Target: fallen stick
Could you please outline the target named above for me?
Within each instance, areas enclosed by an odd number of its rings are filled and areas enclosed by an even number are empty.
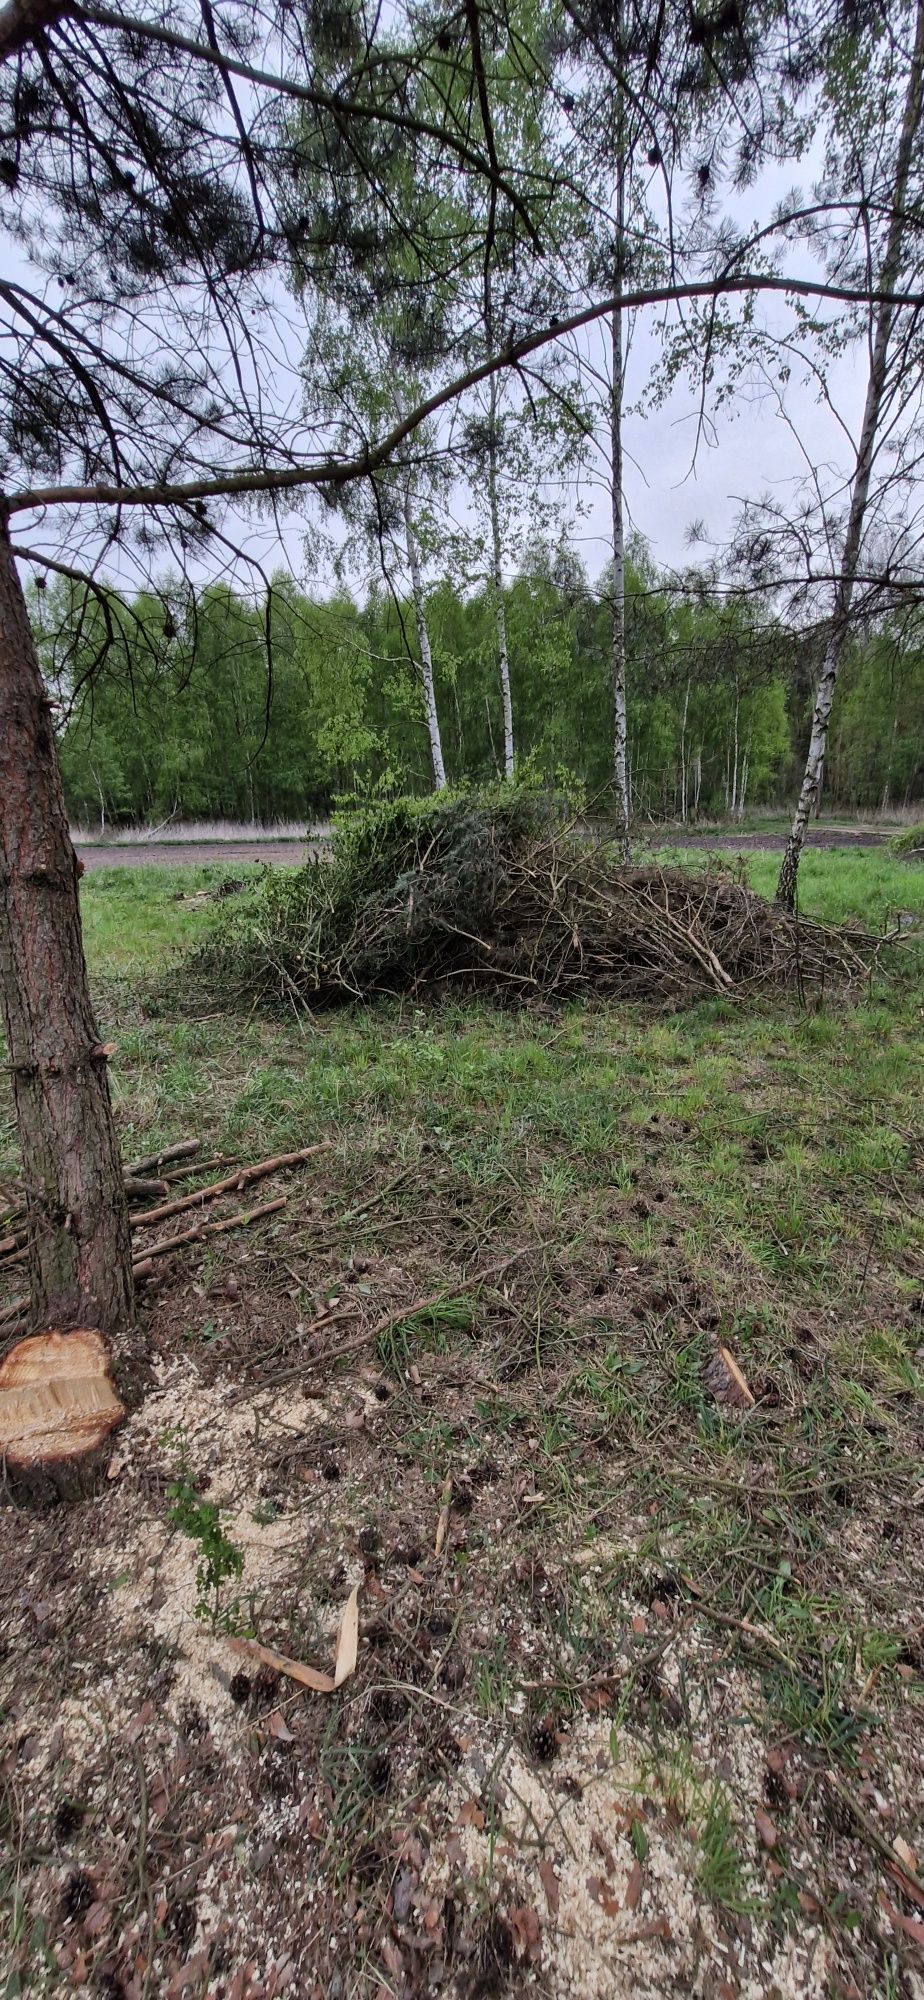
[[[229,1167],[236,1164],[234,1157],[219,1154],[206,1160],[196,1160],[187,1166],[173,1169],[162,1175],[165,1189],[170,1184],[187,1179],[194,1175],[224,1167]]]
[[[396,1309],[383,1316],[366,1330],[361,1338],[376,1341],[394,1325],[399,1324],[437,1306],[453,1301],[457,1296],[499,1276],[526,1255],[533,1246],[526,1246],[485,1270],[476,1272],[469,1278],[445,1285],[441,1290]]]
[[[126,1175],[123,1179],[124,1190],[129,1201],[155,1198],[168,1193],[168,1185],[166,1179],[155,1179]]]
[[[143,1175],[157,1172],[160,1167],[168,1162],[183,1158],[189,1158],[200,1150],[201,1141],[197,1139],[189,1139],[174,1144],[156,1153],[123,1165],[123,1173],[128,1176]]]
[[[924,1880],[911,1864],[904,1859],[887,1836],[880,1832],[872,1819],[830,1767],[825,1774],[828,1783],[852,1815],[861,1834],[886,1862],[891,1872],[900,1879],[903,1875],[916,1893],[917,1899],[924,1899]]]
[[[143,1257],[134,1260],[132,1268],[135,1276],[146,1274],[149,1267],[155,1258],[168,1254],[178,1248],[197,1241],[209,1235],[221,1233],[240,1227],[247,1227],[252,1223],[278,1211],[286,1205],[286,1197],[282,1196],[257,1208],[240,1212],[231,1217],[207,1223],[201,1223],[170,1238],[161,1240],[146,1249]]]
[[[141,1213],[131,1219],[131,1228],[142,1228],[205,1203],[228,1191],[239,1191],[248,1185],[283,1168],[299,1164],[321,1151],[329,1149],[334,1142],[325,1140],[293,1153],[275,1156],[238,1170],[234,1174],[153,1209]]]
[[[332,1357],[336,1362],[365,1347],[370,1340],[375,1340],[392,1325],[414,1316],[436,1305],[455,1299],[459,1294],[497,1277],[527,1254],[531,1248],[547,1249],[548,1243],[537,1246],[525,1246],[502,1261],[453,1285],[449,1284],[440,1292],[393,1311],[369,1327],[365,1327],[347,1341],[340,1342]],[[312,1364],[317,1365],[317,1357],[309,1357],[257,1381],[231,1400],[238,1400],[251,1393],[271,1387],[277,1387],[302,1376],[308,1379]],[[321,1317],[306,1328],[304,1338],[308,1338],[314,1331],[326,1331],[325,1318]],[[333,1324],[335,1319],[352,1316],[352,1307],[348,1313],[333,1315],[327,1324]]]

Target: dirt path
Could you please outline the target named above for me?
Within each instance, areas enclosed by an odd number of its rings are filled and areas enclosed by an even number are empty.
[[[759,851],[781,853],[785,850],[788,835],[784,833],[738,831],[732,828],[706,833],[654,828],[649,838],[658,845],[666,844],[683,849],[711,851]],[[835,850],[871,849],[887,845],[892,833],[861,826],[854,828],[820,826],[812,828],[807,840],[807,846],[814,849]]]
[[[230,840],[206,842],[137,842],[107,845],[78,845],[77,853],[86,871],[104,868],[130,868],[156,865],[171,868],[215,863],[219,865],[260,862],[296,865],[319,851],[319,843],[294,840]]]
[[[155,866],[175,868],[210,864],[229,865],[260,862],[293,866],[323,851],[324,841],[243,840],[180,842],[142,842],[78,845],[77,851],[85,870]],[[649,837],[654,844],[697,850],[782,852],[787,838],[783,833],[737,831],[733,829],[703,833],[676,828],[651,829]],[[852,828],[820,826],[812,829],[807,843],[811,848],[848,850],[880,847],[888,843],[890,833],[865,827]]]

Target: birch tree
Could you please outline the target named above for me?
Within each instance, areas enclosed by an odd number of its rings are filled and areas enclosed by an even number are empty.
[[[872,41],[865,35],[843,48],[828,74],[833,128],[826,181],[855,203],[855,222],[846,243],[843,228],[835,232],[828,249],[828,265],[842,271],[846,258],[857,259],[883,298],[872,306],[854,338],[865,338],[869,358],[866,388],[851,470],[822,669],[816,688],[805,771],[777,885],[777,899],[786,909],[795,907],[799,865],[811,814],[820,794],[832,706],[851,631],[852,614],[868,522],[883,494],[902,474],[895,453],[917,471],[924,435],[909,414],[919,397],[924,350],[914,324],[896,341],[896,314],[890,299],[900,284],[919,281],[924,264],[924,0],[890,17],[889,29]],[[826,541],[833,523],[824,521]]]

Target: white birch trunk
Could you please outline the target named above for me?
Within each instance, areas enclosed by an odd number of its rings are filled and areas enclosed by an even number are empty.
[[[497,403],[496,377],[492,376],[490,387],[490,435],[488,461],[488,474],[491,535],[492,588],[494,597],[504,728],[504,772],[506,780],[513,781],[515,764],[513,718],[505,605],[503,594],[503,564],[498,496],[496,425]]]
[[[738,735],[739,693],[736,685],[733,725],[732,756],[732,767],[729,806],[730,816],[735,817],[737,809],[738,789]]]
[[[819,801],[831,708],[850,628],[850,614],[875,455],[877,431],[885,392],[889,345],[896,309],[883,302],[875,310],[866,397],[854,471],[845,541],[821,676],[816,694],[809,747],[801,791],[777,885],[776,900],[787,909],[794,909],[799,864],[811,812]],[[885,254],[877,286],[886,295],[894,292],[901,268],[909,177],[922,120],[924,97],[924,0],[917,1],[915,38],[896,161],[891,217]]]
[[[750,769],[750,750],[744,752],[741,762],[741,769],[738,805],[738,815],[740,821],[744,815],[746,798]]]
[[[610,405],[611,479],[613,572],[612,595],[612,673],[614,729],[614,761],[613,770],[618,840],[624,861],[631,859],[626,683],[625,589],[625,549],[623,495],[622,407],[623,399],[623,351],[621,313],[617,310],[611,315],[612,381]],[[622,210],[623,170],[620,162],[618,209]],[[623,233],[620,215],[618,237],[621,254]],[[621,278],[617,277],[617,292],[621,287]]]
[[[419,554],[413,522],[410,485],[409,481],[404,490],[403,508],[408,560],[411,578],[415,620],[420,656],[421,674],[432,769],[435,790],[440,791],[446,787],[446,778],[436,701],[432,659]]]

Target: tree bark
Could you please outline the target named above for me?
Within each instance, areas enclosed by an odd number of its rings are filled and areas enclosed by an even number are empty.
[[[819,800],[830,717],[836,685],[849,634],[851,608],[876,448],[876,439],[886,384],[889,345],[896,309],[881,303],[875,311],[866,396],[854,471],[845,540],[823,666],[815,701],[810,740],[802,786],[778,881],[775,900],[789,911],[795,907],[799,864],[811,813]],[[895,166],[891,218],[878,286],[886,295],[894,292],[900,273],[905,229],[909,175],[920,130],[924,97],[924,0],[918,0],[915,37]]]
[[[496,377],[492,376],[490,387],[490,432],[488,462],[489,500],[492,544],[492,580],[498,641],[498,656],[502,698],[504,730],[504,768],[506,780],[512,781],[514,776],[514,735],[506,617],[503,593],[503,568],[498,498],[496,425],[497,399]]]
[[[51,718],[22,590],[5,527],[0,528],[0,919],[0,989],[25,1188],[32,1323],[90,1327],[117,1338],[132,1329],[134,1313],[128,1214],[110,1096],[106,1056],[93,1012],[83,951],[78,894],[78,865],[70,838]]]
[[[411,576],[415,619],[421,662],[421,674],[434,786],[437,791],[444,789],[447,784],[436,701],[432,659],[419,554],[413,522],[410,486],[408,482],[404,487],[403,506],[408,560]]]

